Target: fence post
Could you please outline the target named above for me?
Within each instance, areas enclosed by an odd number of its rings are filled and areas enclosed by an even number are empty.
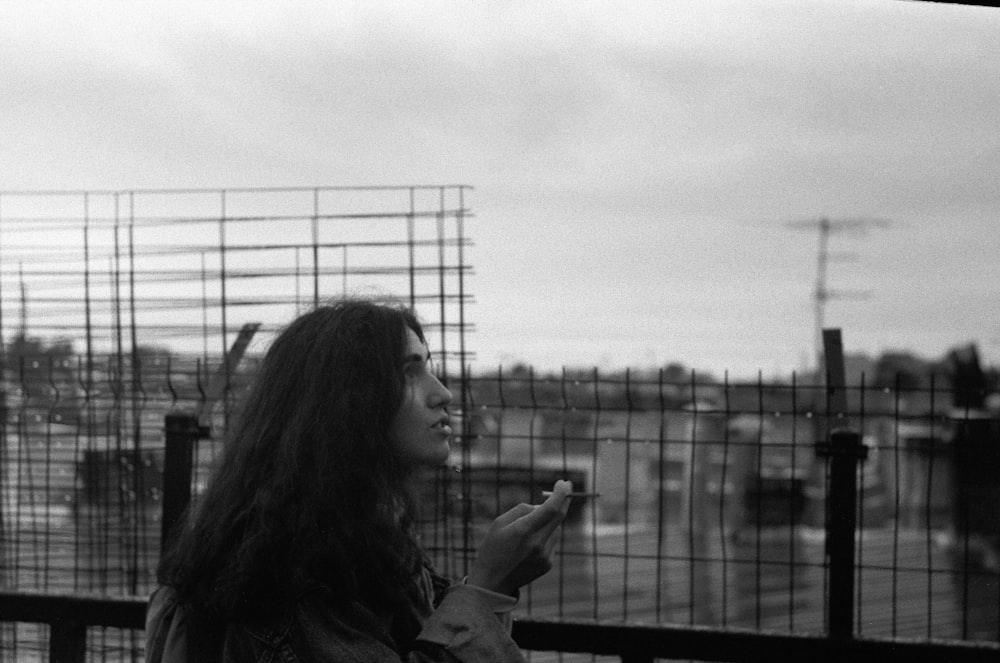
[[[835,638],[852,638],[854,620],[855,538],[857,506],[857,463],[865,458],[867,450],[861,443],[859,434],[849,430],[836,430],[830,434],[830,441],[823,453],[830,458],[830,480],[828,498],[828,519],[826,525],[827,553],[829,564],[829,579],[828,634]]]
[[[49,639],[49,663],[84,663],[86,656],[86,625],[80,622],[72,620],[61,620],[50,624]]]
[[[867,448],[862,444],[860,434],[849,428],[845,370],[840,329],[824,329],[823,333],[827,386],[828,420],[840,422],[837,428],[829,426],[826,440],[817,447],[817,456],[829,458],[829,483],[825,524],[829,595],[828,600],[827,631],[830,638],[853,638],[855,582],[855,551],[857,512],[857,467],[867,456]]]
[[[163,496],[161,526],[161,552],[165,549],[175,528],[182,518],[190,502],[191,496],[193,453],[196,441],[204,435],[196,414],[181,412],[170,412],[165,417],[165,444],[163,478]]]

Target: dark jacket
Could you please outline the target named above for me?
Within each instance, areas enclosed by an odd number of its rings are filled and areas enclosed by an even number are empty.
[[[411,605],[412,610],[394,614],[377,614],[361,604],[339,607],[325,599],[321,589],[304,593],[290,608],[273,617],[262,618],[254,623],[230,623],[214,626],[203,623],[179,602],[172,588],[160,586],[151,597],[146,624],[146,663],[285,663],[335,661],[374,663],[406,661],[413,662],[457,661],[470,663],[524,661],[522,654],[510,637],[509,605],[498,607],[496,595],[474,587],[459,584],[451,586],[425,569],[419,581],[427,600],[421,605]]]

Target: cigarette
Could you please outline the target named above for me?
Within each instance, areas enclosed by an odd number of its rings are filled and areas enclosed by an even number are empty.
[[[597,498],[601,496],[601,493],[589,492],[571,492],[566,496],[570,497],[589,498]],[[542,497],[548,497],[553,495],[553,491],[542,491]]]

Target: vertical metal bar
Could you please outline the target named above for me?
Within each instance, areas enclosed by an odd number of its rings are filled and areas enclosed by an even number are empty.
[[[499,507],[501,501],[501,489],[500,478],[504,465],[503,444],[506,434],[506,425],[508,409],[505,388],[505,378],[502,364],[497,367],[497,387],[498,401],[496,433],[496,461],[494,471],[494,476],[496,480],[496,502]]]
[[[856,575],[854,580],[856,589],[855,618],[854,628],[858,636],[863,636],[863,587],[862,576],[864,564],[864,538],[859,535],[856,539],[855,562]],[[866,467],[864,463],[856,463],[856,471],[857,491],[856,495],[857,505],[857,519],[855,526],[856,532],[864,532],[865,525]],[[858,387],[859,399],[857,418],[858,446],[863,445],[862,433],[865,429],[865,385],[863,373]]]
[[[115,324],[115,359],[113,420],[114,430],[114,453],[107,456],[109,475],[115,477],[112,493],[117,502],[119,523],[127,522],[128,517],[124,486],[122,475],[126,465],[121,461],[125,460],[123,438],[126,412],[125,399],[125,371],[124,328],[121,284],[122,270],[121,265],[122,251],[120,229],[121,224],[120,193],[114,194],[114,254],[111,266],[114,291],[113,301]],[[123,557],[121,550],[124,546],[127,534],[117,527],[115,537],[108,527],[108,541],[114,540],[118,548],[107,547],[106,563],[110,565],[113,552],[115,557]]]
[[[692,369],[690,378],[691,400],[691,424],[688,439],[689,448],[688,455],[686,497],[683,503],[686,509],[688,554],[687,560],[688,568],[687,576],[688,582],[688,625],[695,624],[694,606],[696,598],[694,559],[696,554],[696,528],[698,527],[695,516],[695,501],[696,479],[695,473],[696,459],[696,442],[699,434],[700,416],[697,398],[697,384],[696,373]]]
[[[464,377],[458,384],[461,411],[459,419],[461,425],[457,430],[461,459],[461,466],[465,471],[459,475],[460,491],[464,498],[462,502],[463,532],[463,548],[467,551],[472,550],[474,544],[472,530],[474,493],[471,469],[471,451],[469,443],[470,438],[469,434],[468,421],[470,414],[467,408],[469,398],[467,391],[470,387]],[[467,563],[463,570],[463,574],[467,574],[469,570]],[[468,562],[470,557],[466,554],[463,559]]]
[[[83,359],[77,354],[75,378],[83,393],[83,399],[78,408],[78,420],[73,432],[74,437],[73,446],[74,458],[81,458],[84,454],[83,448],[84,432],[87,426],[81,419],[89,407],[90,394],[85,385],[81,383],[83,372]],[[73,496],[76,506],[73,522],[73,591],[81,591],[81,569],[84,551],[81,542],[81,521],[79,503],[81,491],[77,490]],[[80,462],[76,461],[74,470],[79,478]],[[2,552],[0,552],[0,563],[2,563]]]
[[[630,508],[631,478],[632,429],[633,405],[631,390],[631,374],[630,369],[626,367],[625,376],[626,417],[624,436],[625,453],[624,482],[624,530],[623,551],[624,555],[623,564],[623,613],[622,618],[627,622],[629,615],[630,585],[629,581],[631,552]]]
[[[459,476],[461,493],[467,498],[463,501],[464,512],[463,516],[469,519],[465,522],[470,522],[473,517],[474,495],[473,479],[471,469],[471,448],[472,432],[470,424],[471,412],[474,407],[471,380],[463,364],[463,378],[459,384],[461,405],[460,426],[458,430],[458,441],[460,448],[462,471]],[[500,503],[499,494],[499,481],[495,481],[497,488],[497,496],[494,503],[499,507]]]
[[[84,663],[86,656],[86,626],[80,622],[67,620],[54,622],[50,625],[49,640],[49,663]]]
[[[656,483],[656,562],[655,603],[656,622],[660,623],[662,616],[663,572],[665,524],[664,520],[665,514],[664,471],[666,444],[666,427],[664,381],[664,370],[662,366],[657,371],[658,428],[657,464]],[[725,610],[722,617],[725,619]]]
[[[828,554],[830,562],[830,585],[828,633],[832,638],[852,638],[854,625],[855,537],[857,498],[857,459],[853,454],[860,445],[860,436],[853,431],[839,430],[833,432],[830,437],[831,454],[830,517],[827,527]]]
[[[131,380],[132,452],[131,466],[133,469],[131,483],[135,498],[131,505],[133,518],[128,521],[131,525],[131,563],[127,573],[131,594],[138,594],[138,570],[141,541],[140,534],[144,529],[142,498],[144,492],[141,450],[141,409],[140,398],[142,390],[141,362],[138,345],[136,310],[135,271],[135,239],[134,235],[135,215],[134,192],[129,192],[129,219],[128,232],[129,254],[129,293],[131,360]]]
[[[536,395],[535,372],[534,367],[529,367],[528,373],[530,406],[530,417],[528,427],[528,486],[532,488],[537,485],[536,470],[536,450],[538,439],[536,433],[536,423],[540,410],[539,403]],[[527,590],[528,614],[531,614],[533,606],[533,587],[529,583]]]
[[[756,456],[755,461],[755,527],[756,527],[754,564],[755,572],[755,627],[760,630],[762,617],[763,587],[763,544],[762,539],[764,500],[764,433],[765,413],[762,372],[758,370],[757,381],[757,431],[755,443]]]
[[[208,278],[207,273],[205,251],[200,251],[201,271],[202,316],[202,363],[207,366],[208,364],[208,340],[209,336],[208,325],[208,299],[207,288]]]
[[[496,441],[496,454],[494,468],[495,489],[494,500],[499,510],[502,504],[501,500],[502,488],[500,480],[504,460],[503,447],[505,427],[506,400],[504,390],[504,376],[502,364],[497,367],[496,379],[497,383],[497,405],[495,437]]]
[[[221,326],[221,350],[225,379],[221,397],[222,403],[224,429],[228,431],[229,423],[229,404],[230,370],[228,355],[227,331],[227,300],[226,235],[225,228],[227,211],[226,207],[227,199],[227,190],[221,190],[220,196],[219,242],[220,258],[220,304]]]
[[[52,493],[52,468],[54,443],[53,438],[52,424],[54,408],[58,405],[58,392],[55,392],[55,400],[46,404],[44,456],[44,471],[42,507],[47,510]],[[40,569],[42,573],[42,590],[47,592],[52,572],[52,538],[51,525],[48,521],[44,526],[45,534],[43,541],[44,568]],[[54,372],[55,357],[50,353],[46,358],[44,349],[42,359],[47,362],[48,395],[50,399],[55,389]],[[40,379],[40,375],[35,379]]]
[[[848,421],[845,375],[842,344],[839,328],[823,331],[827,373],[828,417],[836,420],[844,428],[838,428],[829,433],[829,444],[822,450],[830,459],[830,485],[828,497],[828,517],[826,526],[827,552],[829,563],[829,587],[828,635],[833,638],[852,638],[854,633],[855,536],[857,503],[857,463],[865,456],[859,434],[846,428]]]
[[[65,444],[66,434],[53,429],[53,423],[62,421],[60,414],[62,395],[59,384],[66,375],[63,371],[58,378],[55,370],[61,365],[68,366],[69,359],[57,359],[58,354],[47,356],[48,366],[48,382],[47,389],[50,400],[47,405],[46,424],[46,469],[44,505],[48,508],[52,501],[54,488],[53,477],[55,466],[68,462],[58,450]],[[62,584],[63,579],[60,574],[55,574],[61,561],[59,553],[52,554],[61,548],[58,542],[53,540],[53,527],[50,522],[46,527],[46,533],[44,553],[46,561],[43,578],[43,587],[48,591],[50,580],[58,586]],[[79,571],[73,566],[73,586],[75,590]],[[78,532],[78,527],[74,522],[74,545]],[[68,473],[68,468],[59,467],[59,474]],[[72,386],[64,383],[72,398]],[[75,458],[77,440],[74,440],[73,458]]]
[[[894,382],[893,429],[893,456],[894,478],[894,517],[892,540],[892,560],[891,583],[892,591],[891,612],[892,616],[891,637],[896,637],[898,628],[899,578],[899,547],[901,516],[901,492],[900,488],[901,476],[900,431],[901,412],[900,381],[900,375],[897,371]],[[910,517],[907,509],[904,524]]]
[[[827,390],[829,409],[828,414],[838,419],[840,428],[848,426],[847,413],[846,379],[842,340],[840,329],[823,329],[823,336]]]
[[[439,287],[438,292],[440,332],[439,337],[439,347],[435,349],[440,359],[440,376],[443,383],[450,388],[453,387],[448,362],[446,307],[447,296],[445,274],[446,268],[445,245],[445,218],[446,210],[445,187],[439,187],[439,210],[437,214],[437,229],[438,265]],[[463,500],[462,541],[463,549],[468,551],[474,548],[474,533],[472,529],[472,506],[471,499]],[[467,474],[461,478],[461,492],[467,497],[471,498],[471,478]],[[463,555],[463,574],[468,572],[469,555]],[[469,414],[463,411],[462,415],[463,419]],[[460,393],[460,403],[465,397]],[[464,385],[460,385],[459,389],[464,391]],[[529,606],[530,604],[530,586],[529,588]],[[411,288],[411,299],[414,294]]]
[[[822,616],[824,624],[830,624],[830,561],[828,556],[830,539],[828,533],[832,503],[830,498],[831,465],[828,451],[833,407],[831,403],[831,392],[827,385],[830,383],[830,372],[820,360],[817,366],[817,373],[824,402],[825,411],[814,418],[815,424],[815,455],[822,460],[822,474],[821,478],[824,491],[823,507],[824,545],[822,568]],[[822,331],[820,328],[817,343],[818,352],[822,354]],[[819,353],[816,358],[821,359]]]
[[[795,576],[796,562],[797,520],[801,506],[798,500],[797,483],[799,474],[798,469],[797,449],[799,440],[798,433],[799,412],[798,401],[798,384],[797,373],[793,371],[791,381],[791,419],[792,431],[790,457],[790,483],[791,497],[789,501],[789,532],[788,547],[789,551],[788,582],[788,631],[793,633],[795,621],[795,590],[797,585]]]
[[[409,199],[410,209],[407,218],[407,236],[408,256],[409,294],[410,308],[415,309],[416,300],[415,271],[415,190],[411,187],[409,190]]]
[[[313,267],[313,307],[319,306],[319,291],[320,293],[319,281],[319,188],[314,188],[313,193],[312,239]],[[296,277],[296,287],[298,287],[298,277]],[[298,299],[296,299],[296,305],[298,305]]]
[[[93,330],[91,304],[90,261],[90,233],[89,194],[84,194],[84,286],[84,304],[86,351],[86,370],[88,390],[93,384]]]
[[[593,452],[591,456],[590,477],[590,485],[596,492],[598,484],[598,476],[599,466],[598,461],[600,440],[598,438],[602,423],[602,403],[600,393],[600,385],[599,368],[594,366],[592,380],[593,388],[594,412],[593,431],[592,436],[594,440]],[[590,508],[591,518],[590,548],[593,552],[591,562],[592,591],[593,595],[592,608],[592,619],[598,619],[601,602],[600,597],[600,565],[599,538],[597,534],[597,508]]]
[[[560,407],[559,444],[561,465],[560,470],[563,477],[567,476],[567,417],[570,411],[570,406],[567,391],[567,371],[564,365],[560,372],[559,390],[560,394]],[[565,602],[565,580],[562,570],[564,557],[560,556],[560,566],[557,585],[557,614],[562,618]],[[565,527],[559,529],[561,542],[565,542]]]
[[[464,246],[465,242],[464,231],[464,214],[465,208],[464,187],[459,187],[458,191],[459,197],[459,203],[456,215],[457,246],[458,258],[458,277],[459,327],[459,355],[462,368],[462,378],[464,383],[466,375],[465,371],[467,354],[465,340],[466,323],[465,318],[465,261]]]
[[[961,639],[968,639],[969,598],[970,540],[971,515],[970,488],[966,482],[962,481],[959,468],[966,463],[968,459],[962,459],[967,454],[959,452],[953,455],[953,467],[956,467],[956,479],[955,502],[958,509],[956,530],[961,530],[962,545],[961,580],[961,602],[962,624]],[[976,445],[976,440],[971,435],[970,406],[967,402],[965,406],[963,420],[958,422],[959,434],[953,438],[953,449],[961,450],[968,445]]]
[[[441,187],[439,191],[439,211],[437,215],[438,274],[439,286],[439,293],[440,347],[438,351],[441,357],[441,369],[446,381],[449,374],[447,362],[448,358],[447,344],[446,285],[445,273],[446,269],[445,242],[445,217],[446,211],[445,188]]]
[[[930,434],[927,455],[926,500],[924,508],[924,540],[925,556],[928,561],[926,573],[926,604],[927,608],[926,619],[926,637],[931,638],[933,630],[933,592],[934,570],[930,563],[933,553],[933,545],[932,534],[933,530],[932,507],[932,501],[934,481],[934,460],[939,451],[938,445],[939,441],[935,432],[936,428],[936,399],[935,376],[932,372],[930,376],[930,402],[928,415]]]
[[[193,414],[176,412],[165,415],[165,445],[163,479],[163,494],[161,528],[161,551],[165,550],[175,529],[182,519],[191,499],[193,456],[194,445],[201,435],[197,417]]]
[[[24,353],[27,348],[26,344],[22,343],[23,350],[19,353],[18,360],[17,378],[20,389],[16,430],[16,443],[18,447],[14,453],[17,457],[15,485],[17,492],[15,499],[15,522],[21,521],[23,514],[22,506],[26,487],[28,495],[34,496],[33,475],[31,468],[30,443],[27,426],[27,414],[31,393],[25,374],[25,366],[27,359]],[[14,566],[14,585],[16,589],[20,584],[22,537],[15,535],[12,559]],[[33,540],[30,548],[37,555],[37,540]],[[31,561],[37,566],[40,562],[37,558]],[[34,528],[31,531],[34,536]]]
[[[826,534],[827,582],[829,589],[827,607],[827,620],[828,634],[832,637],[850,637],[853,628],[852,609],[853,587],[838,586],[837,579],[843,580],[845,563],[853,564],[853,558],[848,562],[842,557],[845,550],[844,541],[837,538],[844,535],[845,526],[843,510],[847,507],[841,500],[848,499],[853,501],[853,495],[844,495],[843,465],[834,466],[833,458],[832,423],[837,417],[846,417],[846,393],[844,389],[845,378],[840,330],[825,330],[820,328],[825,361],[827,412],[825,438],[826,447],[822,453],[827,459],[828,489],[825,520]],[[853,574],[846,574],[848,583],[853,582]],[[853,543],[853,528],[847,535]],[[845,517],[853,519],[853,511]],[[853,557],[853,544],[849,550]]]
[[[731,407],[731,391],[729,379],[729,373],[727,369],[724,374],[723,390],[725,411],[724,415],[723,446],[720,475],[718,481],[719,489],[719,510],[718,514],[720,530],[721,587],[720,595],[721,611],[721,620],[723,627],[728,626],[728,543],[729,537],[726,531],[726,484],[729,478],[728,473],[730,446],[730,423],[732,414]]]
[[[78,371],[78,378],[82,383],[84,394],[84,403],[80,413],[85,417],[85,424],[78,428],[78,433],[83,427],[88,450],[92,452],[96,450],[96,406],[94,400],[94,359],[90,251],[90,193],[84,193],[83,261],[85,354],[83,371]],[[75,519],[77,530],[76,569],[82,564],[83,547],[79,545],[80,531],[80,516]],[[97,538],[94,530],[95,524],[93,516],[86,520],[86,535],[89,546]],[[92,575],[88,574],[90,579],[88,585],[93,585]],[[76,581],[75,586],[80,587]]]
[[[456,228],[458,247],[458,270],[459,334],[460,406],[461,410],[460,419],[459,441],[461,450],[462,465],[465,469],[471,467],[472,441],[471,423],[472,419],[471,384],[470,368],[466,361],[464,299],[464,190],[461,186],[458,191],[459,195],[459,203],[456,218]],[[463,492],[468,495],[472,495],[471,473],[466,472],[463,478]],[[412,257],[411,260],[411,298],[414,292],[412,278]],[[413,189],[411,189],[411,215],[413,211]],[[471,509],[471,498],[468,502]]]
[[[118,361],[119,379],[121,378],[120,372],[122,368],[123,349],[122,328],[122,309],[120,299],[121,295],[120,270],[121,249],[120,244],[120,226],[119,193],[114,193],[114,254],[111,260],[111,275],[110,279],[113,287],[112,305],[114,309],[113,313],[115,322],[115,355]],[[115,404],[120,410],[120,403]]]

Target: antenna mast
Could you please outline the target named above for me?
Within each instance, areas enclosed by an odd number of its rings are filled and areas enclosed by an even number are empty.
[[[793,221],[786,225],[799,230],[818,230],[817,272],[813,294],[814,316],[814,355],[817,374],[821,372],[824,365],[823,356],[822,331],[825,325],[825,310],[828,302],[835,299],[863,299],[871,295],[869,291],[830,289],[827,284],[828,265],[831,260],[844,260],[857,258],[854,253],[831,253],[829,249],[829,238],[832,233],[841,232],[865,236],[870,228],[886,228],[891,224],[888,220],[877,218],[855,218],[833,219],[826,217]]]

